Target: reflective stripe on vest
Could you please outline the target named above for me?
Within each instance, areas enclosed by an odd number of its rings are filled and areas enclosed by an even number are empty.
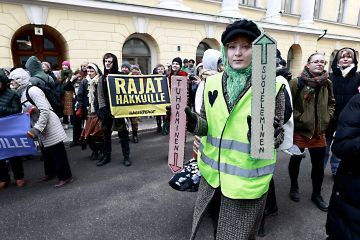
[[[243,169],[237,166],[232,165],[225,163],[220,163],[220,164],[216,161],[206,156],[203,152],[203,148],[204,148],[203,144],[200,143],[199,148],[200,153],[201,151],[201,160],[212,168],[216,170],[220,170],[220,172],[227,173],[229,174],[247,178],[251,178],[258,177],[271,174],[274,172],[275,167],[275,163],[262,167],[255,169]]]

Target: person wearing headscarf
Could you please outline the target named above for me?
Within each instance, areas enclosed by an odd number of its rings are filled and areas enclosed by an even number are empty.
[[[221,58],[224,65],[224,72],[207,77],[203,96],[204,100],[199,116],[186,107],[185,112],[188,118],[188,130],[202,137],[197,160],[202,177],[194,210],[191,239],[194,239],[205,213],[210,213],[214,227],[214,234],[216,239],[255,239],[261,221],[270,180],[272,177],[276,158],[274,150],[274,158],[259,162],[252,159],[250,153],[250,122],[252,89],[251,85],[252,71],[252,42],[262,34],[263,30],[253,21],[241,19],[227,26],[221,37]],[[276,84],[277,91],[274,124],[274,148],[282,142],[283,136],[282,127],[285,101],[282,84]],[[235,144],[227,144],[231,141]]]
[[[21,105],[19,96],[16,92],[8,88],[9,79],[3,69],[0,69],[0,118],[4,117],[21,112]],[[22,161],[22,157],[13,157],[8,159],[13,173],[16,184],[18,187],[22,187],[25,185],[23,165]],[[6,160],[0,160],[0,190],[4,189],[9,185],[10,181],[9,169],[7,165]]]
[[[333,62],[331,66],[332,70],[332,73],[330,73],[329,77],[333,84],[334,97],[336,102],[335,109],[334,118],[330,121],[328,129],[326,131],[326,142],[327,144],[324,162],[324,168],[325,168],[330,157],[331,172],[334,177],[336,174],[337,170],[340,160],[335,154],[332,154],[330,148],[337,125],[337,121],[340,114],[343,109],[351,98],[355,95],[359,93],[360,81],[360,74],[357,70],[358,62],[356,55],[355,50],[351,48],[341,48],[336,54]]]
[[[45,176],[40,180],[44,181],[48,181],[56,175],[58,178],[59,182],[53,186],[56,188],[60,188],[70,183],[73,179],[65,147],[63,142],[67,137],[67,136],[61,124],[60,120],[53,110],[43,91],[39,87],[31,85],[29,74],[23,68],[17,68],[10,73],[9,78],[11,81],[11,86],[21,97],[21,102],[23,106],[23,112],[28,112],[32,107],[37,109],[37,113],[31,115],[32,128],[27,133],[28,137],[39,140],[44,161]],[[32,101],[34,105],[31,104]]]

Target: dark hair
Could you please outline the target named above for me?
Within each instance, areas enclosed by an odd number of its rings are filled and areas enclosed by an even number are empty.
[[[191,62],[194,64],[195,64],[195,60],[191,59],[188,61]]]

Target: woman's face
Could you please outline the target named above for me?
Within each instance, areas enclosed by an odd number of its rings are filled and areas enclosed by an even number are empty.
[[[140,75],[140,70],[135,68],[133,68],[132,71],[132,75]]]
[[[62,69],[64,70],[68,70],[70,68],[66,65],[62,65]]]
[[[48,64],[42,64],[42,68],[44,72],[48,72],[49,70],[48,66],[46,65]]]
[[[10,88],[12,89],[16,89],[20,86],[13,78],[10,83]]]
[[[163,75],[165,74],[165,68],[163,67],[158,67],[157,70],[158,74]]]
[[[310,73],[314,76],[321,76],[324,71],[325,66],[327,62],[326,61],[324,55],[320,54],[316,54],[312,56],[309,63],[307,63],[307,67],[308,67]]]
[[[180,70],[180,66],[179,63],[174,61],[172,64],[172,71],[176,73]]]
[[[250,39],[246,37],[242,36],[241,36],[234,38],[231,42],[226,44],[226,49],[228,61],[229,65],[235,70],[245,69],[247,67],[251,64],[252,58],[252,43]]]
[[[94,69],[89,67],[88,69],[87,67],[87,75],[92,79],[97,75],[95,70]]]
[[[339,65],[344,68],[349,67],[353,62],[353,58],[352,60],[351,54],[345,51],[343,52],[342,52],[340,57],[338,61],[338,65]]]

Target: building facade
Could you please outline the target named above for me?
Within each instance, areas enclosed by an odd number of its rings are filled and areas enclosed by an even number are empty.
[[[176,57],[200,60],[204,51],[209,48],[219,49],[221,35],[227,24],[244,17],[255,21],[276,40],[283,58],[288,60],[288,66],[295,76],[300,73],[309,55],[316,51],[324,53],[330,65],[335,51],[343,47],[351,47],[358,51],[360,47],[360,0],[354,0],[206,0],[141,0],[135,1],[103,0],[6,0],[0,2],[0,67],[21,66],[31,54],[38,56],[40,60],[58,64],[65,60],[70,60],[73,68],[78,68],[83,61],[95,62],[101,66],[104,53],[111,52],[118,56],[120,62],[125,61],[139,64],[143,73],[151,73],[153,68],[159,63],[166,64]]]

